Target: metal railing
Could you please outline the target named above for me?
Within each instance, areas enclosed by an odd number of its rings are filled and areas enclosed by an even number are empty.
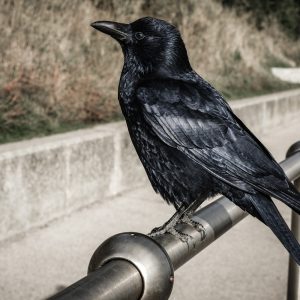
[[[174,271],[180,267],[248,215],[225,197],[222,197],[194,213],[193,219],[201,223],[205,230],[205,236],[202,230],[198,230],[187,224],[179,224],[177,229],[193,237],[185,243],[172,235],[166,234],[154,238],[138,233],[122,233],[111,237],[101,244],[92,256],[88,269],[88,275],[49,299],[53,299],[109,300],[138,299],[147,300],[168,299],[171,293],[174,279]],[[290,179],[295,181],[296,186],[300,189],[300,142],[296,142],[289,150],[286,159],[280,164]],[[298,291],[298,265],[290,258],[289,273],[288,300],[296,300]],[[299,216],[293,213],[292,229],[298,238]]]

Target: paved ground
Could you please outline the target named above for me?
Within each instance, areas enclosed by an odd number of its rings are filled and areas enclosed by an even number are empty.
[[[23,299],[44,299],[63,287],[72,283],[85,275],[90,256],[99,244],[108,237],[116,233],[124,231],[132,231],[149,232],[152,227],[159,225],[171,215],[173,209],[169,207],[147,186],[110,200],[105,204],[96,204],[50,224],[46,227],[31,231],[27,235],[0,245],[0,299],[6,300]],[[244,300],[283,300],[286,292],[287,264],[288,257],[285,250],[269,230],[253,218],[248,217],[176,272],[174,289],[170,299],[182,300],[186,299],[193,300],[239,299]],[[300,139],[300,121],[284,128],[277,128],[263,137],[262,141],[266,144],[278,160],[282,160],[289,145]],[[282,213],[288,220],[290,213],[287,208],[280,206]]]

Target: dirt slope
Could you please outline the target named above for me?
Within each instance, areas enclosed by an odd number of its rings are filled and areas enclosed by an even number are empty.
[[[299,57],[300,45],[286,36],[275,23],[264,30],[258,31],[246,15],[237,16],[235,11],[225,8],[218,2],[207,0],[202,1],[192,0],[183,1],[169,0],[164,1],[152,0],[54,0],[48,1],[0,0],[0,24],[1,28],[0,43],[0,141],[4,141],[51,133],[89,124],[119,118],[120,114],[117,99],[117,86],[123,58],[119,47],[116,42],[92,29],[89,25],[92,21],[105,19],[130,22],[140,17],[148,15],[166,19],[179,27],[187,46],[191,62],[194,68],[220,90],[228,98],[234,98],[273,91],[291,87],[273,78],[269,70],[269,66],[293,66]]]

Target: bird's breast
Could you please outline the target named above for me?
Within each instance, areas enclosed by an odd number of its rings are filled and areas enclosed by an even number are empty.
[[[171,203],[178,205],[181,203],[189,204],[197,198],[206,198],[212,190],[211,185],[212,183],[211,176],[204,170],[179,151],[167,145],[157,138],[157,136],[147,126],[142,119],[136,118],[133,123],[133,120],[127,121],[128,128],[133,144],[140,159],[144,167],[150,181],[155,191],[160,193],[164,199]]]

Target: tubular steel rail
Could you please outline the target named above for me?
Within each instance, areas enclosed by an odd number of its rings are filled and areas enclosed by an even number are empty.
[[[88,269],[88,275],[49,299],[53,300],[57,299],[106,300],[140,299],[147,300],[168,299],[171,293],[174,279],[174,271],[180,267],[248,215],[225,197],[222,197],[194,213],[193,218],[204,226],[206,234],[204,236],[202,231],[198,231],[192,226],[185,224],[178,225],[177,229],[193,237],[186,244],[172,235],[166,234],[154,238],[138,233],[122,233],[111,237],[102,243],[92,256]],[[287,154],[287,159],[283,161],[281,165],[289,178],[295,181],[296,186],[300,189],[300,142],[296,142],[289,150]],[[289,271],[288,300],[296,300],[298,291],[298,266],[290,259]],[[297,237],[299,233],[299,215],[293,214],[292,228]]]

